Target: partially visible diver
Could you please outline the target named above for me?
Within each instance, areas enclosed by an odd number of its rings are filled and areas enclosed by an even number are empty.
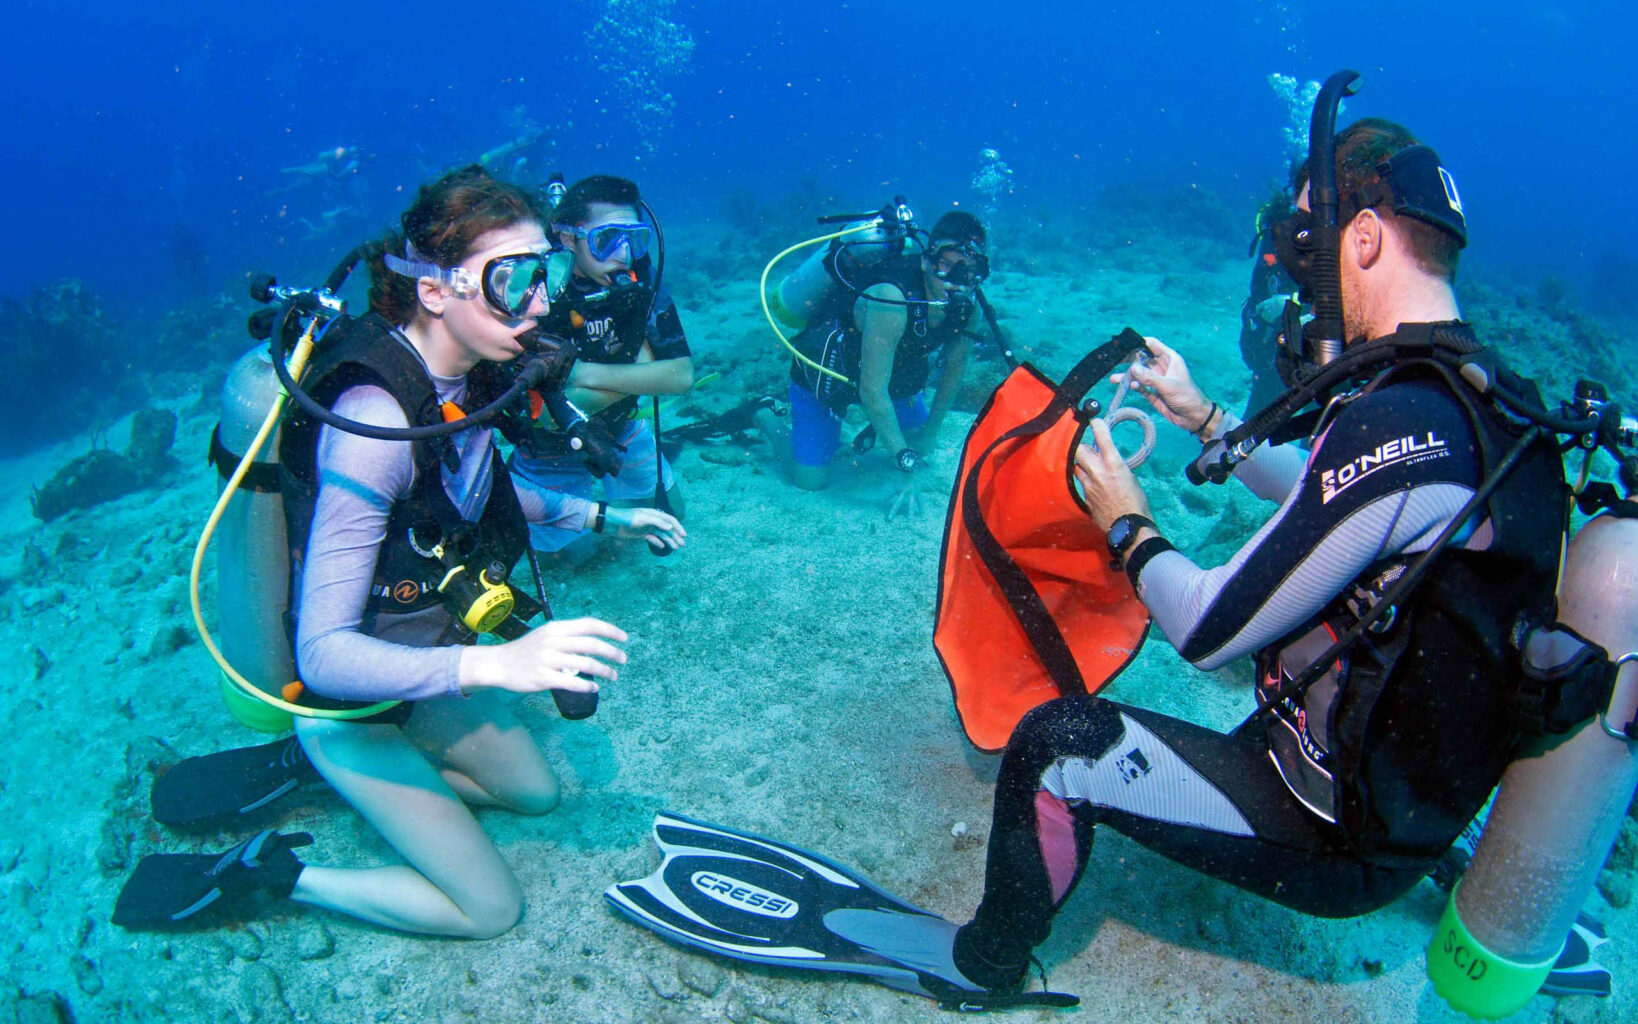
[[[1252,378],[1250,391],[1241,419],[1248,419],[1284,394],[1286,386],[1278,370],[1279,337],[1283,328],[1285,302],[1296,297],[1298,287],[1278,261],[1273,234],[1274,227],[1291,216],[1292,204],[1290,192],[1282,190],[1259,209],[1249,255],[1252,263],[1247,295],[1241,307],[1239,345],[1242,359]]]
[[[660,234],[634,182],[610,175],[594,175],[570,185],[551,212],[551,231],[575,258],[565,294],[540,321],[541,333],[570,341],[579,355],[568,379],[566,393],[573,406],[611,437],[622,453],[618,469],[606,473],[590,468],[569,434],[547,421],[507,432],[517,446],[509,466],[519,478],[548,491],[582,497],[593,497],[599,489],[611,507],[655,506],[681,517],[684,498],[670,465],[661,452],[642,398],[688,392],[693,382],[693,359],[677,308],[661,278],[664,271]],[[543,523],[531,527],[531,541],[537,552],[556,553],[574,546],[580,554],[588,546],[578,531]]]
[[[542,139],[542,132],[536,127],[531,127],[521,133],[482,153],[477,159],[478,164],[492,173],[512,181],[520,180],[527,170],[528,158],[525,152]]]
[[[851,405],[861,406],[868,420],[867,436],[888,452],[903,478],[889,496],[888,515],[919,512],[925,479],[921,464],[937,445],[939,432],[955,398],[974,343],[967,329],[978,309],[978,289],[989,274],[986,228],[972,213],[953,209],[940,217],[926,238],[891,244],[892,238],[853,243],[844,238],[792,275],[824,276],[813,308],[789,309],[794,303],[782,300],[776,308],[785,322],[805,324],[790,343],[799,355],[791,361],[788,428],[767,410],[757,420],[793,484],[807,490],[824,489],[839,445],[842,417]],[[937,367],[931,403],[923,397]],[[790,290],[790,278],[779,293]]]
[[[322,151],[309,163],[281,168],[279,173],[290,177],[288,181],[266,193],[269,197],[300,189],[310,185],[335,182],[357,173],[361,164],[358,147],[341,145]]]
[[[370,314],[334,321],[300,385],[325,416],[298,412],[283,424],[277,467],[289,547],[295,663],[301,681],[285,689],[284,703],[296,712],[296,740],[193,760],[198,796],[229,813],[258,802],[243,786],[285,788],[291,779],[316,772],[376,828],[404,862],[360,869],[305,864],[292,853],[312,837],[265,830],[223,854],[161,854],[145,857],[120,895],[112,920],[128,928],[173,927],[208,909],[217,915],[247,913],[246,896],[264,891],[406,931],[466,938],[499,936],[519,920],[523,898],[517,878],[469,809],[479,805],[544,815],[559,803],[558,779],[505,696],[555,691],[589,695],[616,677],[626,633],[596,618],[551,621],[504,643],[479,646],[469,608],[457,619],[445,595],[477,566],[484,582],[466,584],[477,608],[490,609],[507,573],[525,551],[530,522],[682,543],[680,523],[654,509],[607,509],[585,499],[513,482],[499,457],[489,424],[459,427],[466,409],[485,408],[498,397],[471,372],[481,364],[513,361],[550,307],[553,252],[531,195],[472,165],[422,187],[396,232],[368,250]],[[368,436],[411,427],[428,433],[426,441]],[[249,585],[266,569],[247,565],[233,583]]]

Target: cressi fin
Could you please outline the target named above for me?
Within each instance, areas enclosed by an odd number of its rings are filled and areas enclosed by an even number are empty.
[[[1609,970],[1592,959],[1593,952],[1608,939],[1603,925],[1582,911],[1573,924],[1564,949],[1540,990],[1541,994],[1557,996],[1575,995],[1610,996],[1612,991],[1612,976]]]
[[[727,958],[775,967],[859,975],[890,987],[935,999],[945,1008],[975,1011],[1016,1007],[1063,1007],[1079,1005],[1077,996],[1047,992],[996,992],[974,987],[954,966],[949,952],[957,926],[892,895],[851,870],[820,855],[765,838],[663,812],[654,821],[653,834],[664,860],[648,878],[612,885],[603,894],[613,910],[668,939]]]
[[[294,735],[270,743],[187,758],[156,778],[151,795],[152,815],[156,821],[175,827],[198,828],[222,825],[237,817],[261,810],[300,786],[320,779]]]

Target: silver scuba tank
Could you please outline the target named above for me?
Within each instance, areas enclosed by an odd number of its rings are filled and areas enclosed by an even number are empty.
[[[799,330],[806,325],[834,289],[861,278],[877,266],[901,254],[905,248],[904,231],[898,226],[876,218],[849,223],[843,230],[850,231],[827,246],[819,247],[778,285],[770,305],[776,317],[787,326]]]
[[[1547,736],[1527,749],[1507,768],[1471,862],[1456,889],[1429,949],[1429,974],[1441,995],[1458,1009],[1475,1016],[1494,1017],[1515,1013],[1533,997],[1556,959],[1611,850],[1638,783],[1638,743],[1619,733],[1638,710],[1638,666],[1623,664],[1607,713],[1565,736]],[[1605,514],[1588,521],[1568,545],[1559,593],[1559,620],[1618,659],[1638,650],[1638,520]],[[1554,651],[1541,650],[1531,662],[1555,664]],[[1567,649],[1580,644],[1561,631]]]
[[[219,522],[215,538],[217,565],[217,642],[226,660],[257,687],[276,696],[296,678],[293,654],[284,624],[290,576],[289,551],[282,497],[274,481],[270,490],[247,479],[232,496]],[[279,383],[271,365],[268,346],[259,344],[235,362],[223,387],[219,442],[233,460],[223,470],[228,473],[249,447],[279,393]],[[291,728],[291,715],[246,694],[224,675],[221,688],[231,711],[243,723],[260,731],[281,732]],[[255,469],[261,473],[277,469],[280,427],[258,451]]]

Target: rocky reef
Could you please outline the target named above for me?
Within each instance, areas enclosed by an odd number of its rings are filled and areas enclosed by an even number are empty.
[[[177,426],[176,414],[168,410],[144,409],[134,414],[129,442],[123,453],[100,447],[100,434],[90,451],[66,464],[31,496],[31,505],[35,516],[42,521],[51,521],[73,510],[89,508],[153,484],[176,463],[170,453]]]

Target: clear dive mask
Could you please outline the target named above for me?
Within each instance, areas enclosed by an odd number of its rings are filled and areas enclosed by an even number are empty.
[[[571,227],[564,225],[559,230],[569,231],[577,238],[585,241],[589,253],[595,261],[604,262],[614,257],[624,246],[627,250],[626,262],[632,265],[649,254],[655,229],[647,223],[628,223],[616,222],[589,227],[585,226]]]
[[[524,318],[537,296],[549,310],[552,301],[563,293],[573,268],[573,253],[543,244],[524,252],[499,256],[488,261],[479,275],[464,267],[445,268],[422,258],[410,243],[406,242],[407,259],[386,253],[384,261],[389,270],[402,276],[435,280],[459,299],[474,299],[481,293],[492,309],[504,317]]]

